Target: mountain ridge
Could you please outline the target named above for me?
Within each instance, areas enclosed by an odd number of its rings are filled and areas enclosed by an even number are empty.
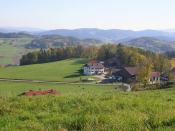
[[[40,35],[38,36],[47,35],[58,35],[75,37],[81,39],[93,39],[100,40],[106,42],[119,42],[125,39],[132,39],[142,37],[153,37],[165,39],[170,40],[175,40],[175,33],[174,29],[164,30],[160,30],[148,29],[136,31],[132,30],[116,29],[108,29],[90,28],[86,28],[68,29],[61,29],[45,30],[36,28],[32,28],[22,27],[21,28],[13,27],[4,28],[0,27],[0,32],[5,33],[16,33],[23,32],[35,35]]]
[[[150,29],[138,31],[128,30],[115,29],[111,29],[105,30],[106,29],[88,28],[81,28],[79,29],[75,29],[71,30],[67,29],[61,29],[51,30],[39,33],[39,35],[56,35],[70,36],[75,37],[80,39],[91,38],[101,40],[107,42],[117,42],[123,39],[132,39],[140,37],[166,37],[168,40],[168,38],[175,39],[175,33],[172,33],[159,30],[152,30]]]

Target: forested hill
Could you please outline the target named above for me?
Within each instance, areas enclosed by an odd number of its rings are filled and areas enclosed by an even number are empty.
[[[101,44],[102,42],[103,41],[92,39],[85,39],[81,40],[77,38],[72,37],[68,37],[57,35],[43,35],[45,36],[41,36],[31,41],[32,42],[26,45],[26,48],[32,49],[39,48],[45,48],[43,49],[52,48],[64,47],[68,46],[83,45],[92,45]]]
[[[151,37],[141,37],[139,38],[138,38],[125,42],[124,43],[130,46],[142,48],[142,49],[151,51],[160,53],[170,51],[175,50],[175,42],[171,41],[163,40]]]

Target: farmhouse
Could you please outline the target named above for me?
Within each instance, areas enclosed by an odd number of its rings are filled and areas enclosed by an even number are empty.
[[[100,75],[105,73],[105,66],[104,68],[103,62],[91,61],[83,67],[84,73],[84,75]]]
[[[116,70],[118,71],[116,71],[111,74],[113,75],[118,78],[118,77],[122,78],[123,83],[124,82],[135,81],[136,80],[137,72],[137,68],[135,67],[121,67],[123,68]]]
[[[113,74],[116,78],[121,77],[123,82],[132,82],[137,81],[138,71],[137,67],[122,67],[121,69],[116,72],[113,73]],[[153,84],[160,83],[160,72],[151,72],[149,80],[149,84]]]

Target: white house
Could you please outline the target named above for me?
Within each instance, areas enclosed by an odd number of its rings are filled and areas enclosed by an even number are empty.
[[[94,61],[93,61],[89,62],[89,63],[85,65],[83,69],[84,69],[84,75],[97,75],[104,74],[105,73],[105,69],[104,65],[100,62]]]

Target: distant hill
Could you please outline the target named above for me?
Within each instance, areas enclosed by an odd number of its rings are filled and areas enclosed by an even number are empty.
[[[84,28],[80,29],[77,29],[73,30],[63,29],[51,30],[39,33],[41,35],[57,35],[70,36],[75,37],[80,39],[84,39],[88,38],[101,40],[107,42],[116,42],[127,39],[131,40],[132,39],[140,37],[152,37],[168,39],[174,39],[175,41],[175,33],[165,32],[167,31],[151,30],[135,31],[129,30],[125,30],[115,29],[105,30],[93,28]]]
[[[19,33],[0,33],[0,38],[32,38],[36,36],[26,33],[21,32]]]
[[[87,39],[81,40],[77,38],[72,37],[68,37],[57,35],[43,35],[45,36],[38,37],[35,39],[30,42],[32,43],[27,44],[26,47],[27,48],[33,49],[38,48],[53,48],[64,47],[69,46],[80,45],[78,44],[83,45],[92,45],[101,44],[102,42],[103,41],[92,39]]]
[[[143,49],[155,52],[165,52],[175,50],[175,42],[163,40],[151,37],[140,37],[142,38],[137,38],[126,42],[124,43],[130,46],[138,47]]]
[[[17,33],[22,32],[35,33],[43,32],[44,30],[37,28],[23,27],[0,27],[0,32],[5,33]]]
[[[120,42],[124,40],[129,40],[134,39],[140,37],[153,37],[165,40],[174,40],[175,42],[175,31],[174,29],[164,30],[149,30],[151,29],[138,31],[129,30],[113,29],[103,30],[105,29],[89,28],[82,28],[70,30],[71,29],[64,29],[46,30],[35,28],[19,27],[0,27],[0,32],[5,33],[15,33],[24,32],[29,33],[35,35],[41,35],[39,36],[46,35],[54,35],[69,36],[81,39],[95,39],[100,40],[106,42]]]

